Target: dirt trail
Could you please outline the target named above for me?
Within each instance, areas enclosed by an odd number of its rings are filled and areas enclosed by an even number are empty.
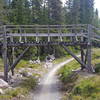
[[[56,75],[56,73],[58,70],[59,69],[65,65],[66,64],[72,61],[73,60],[75,59],[73,58],[71,58],[63,62],[53,66],[51,70],[41,79],[40,85],[36,92],[33,94],[32,93],[31,100],[61,100],[61,93],[59,89],[60,85],[60,83]]]

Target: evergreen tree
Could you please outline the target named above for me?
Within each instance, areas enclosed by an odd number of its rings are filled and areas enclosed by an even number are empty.
[[[43,0],[43,5],[41,9],[42,9],[42,12],[40,20],[41,18],[41,24],[48,24],[49,23],[48,10],[48,1],[47,0]]]
[[[71,24],[72,22],[71,18],[72,20],[72,14],[71,10],[72,12],[73,0],[66,0],[64,8],[65,18],[65,24]]]
[[[70,24],[79,24],[77,23],[86,24],[92,24],[93,20],[94,12],[94,0],[67,0],[66,3],[65,7],[66,11],[65,13],[66,21],[67,22]]]
[[[30,13],[31,15],[30,9],[30,5],[28,0],[13,0],[10,5],[11,12],[10,12],[9,16],[9,20],[11,23],[18,24],[30,24],[31,20]]]
[[[40,24],[41,22],[41,17],[42,11],[41,10],[42,4],[42,0],[31,0],[31,17],[32,21],[31,19],[32,23],[36,24]]]
[[[48,11],[49,15],[49,23],[52,24],[61,24],[62,22],[62,2],[59,0],[48,0],[48,5],[49,13]]]
[[[5,4],[4,0],[0,0],[0,26],[2,24],[6,24],[7,22],[7,13],[5,8]]]
[[[73,4],[71,10],[71,24],[76,24],[80,23],[80,0],[73,0]]]
[[[98,26],[99,26],[99,20],[98,9],[96,9],[94,13],[94,16],[93,25]]]
[[[81,5],[80,12],[80,23],[85,24],[92,24],[94,12],[94,0],[80,0],[80,7]]]

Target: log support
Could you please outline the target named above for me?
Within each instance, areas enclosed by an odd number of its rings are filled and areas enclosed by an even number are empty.
[[[4,80],[7,81],[8,79],[8,66],[7,53],[7,40],[6,31],[6,27],[4,26],[3,41],[3,55],[4,67]]]
[[[10,71],[11,69],[12,75],[14,75],[14,69],[19,62],[27,51],[28,51],[30,47],[27,47],[18,57],[11,66],[8,71]]]

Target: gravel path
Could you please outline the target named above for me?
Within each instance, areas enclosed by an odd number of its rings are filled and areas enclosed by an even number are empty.
[[[47,74],[42,78],[38,89],[37,90],[36,92],[35,90],[34,96],[32,93],[31,100],[61,100],[61,94],[60,90],[59,86],[60,88],[60,83],[56,75],[56,73],[58,70],[59,69],[65,65],[66,64],[67,64],[73,60],[75,59],[73,58],[69,59],[68,60],[53,66],[49,72],[47,73],[49,74]]]

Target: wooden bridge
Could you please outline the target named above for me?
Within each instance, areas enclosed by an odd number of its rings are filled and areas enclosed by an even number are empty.
[[[78,24],[80,25],[8,25],[0,26],[0,49],[4,62],[4,78],[7,82],[8,78],[8,75],[9,71],[12,71],[12,74],[14,74],[14,69],[18,63],[22,58],[24,54],[28,51],[30,47],[35,46],[55,45],[59,45],[62,47],[73,57],[81,64],[81,68],[83,69],[85,68],[90,72],[94,72],[94,70],[91,63],[91,50],[92,46],[95,46],[100,47],[100,35],[99,31],[100,29],[93,27],[95,26],[89,25],[84,25]],[[80,47],[81,55],[81,59],[76,56],[75,55],[73,52],[68,49],[68,46],[76,46]],[[14,52],[14,48],[17,47],[26,47],[26,48],[19,56],[15,61],[13,56]],[[8,52],[9,50],[10,48],[10,52]]]

